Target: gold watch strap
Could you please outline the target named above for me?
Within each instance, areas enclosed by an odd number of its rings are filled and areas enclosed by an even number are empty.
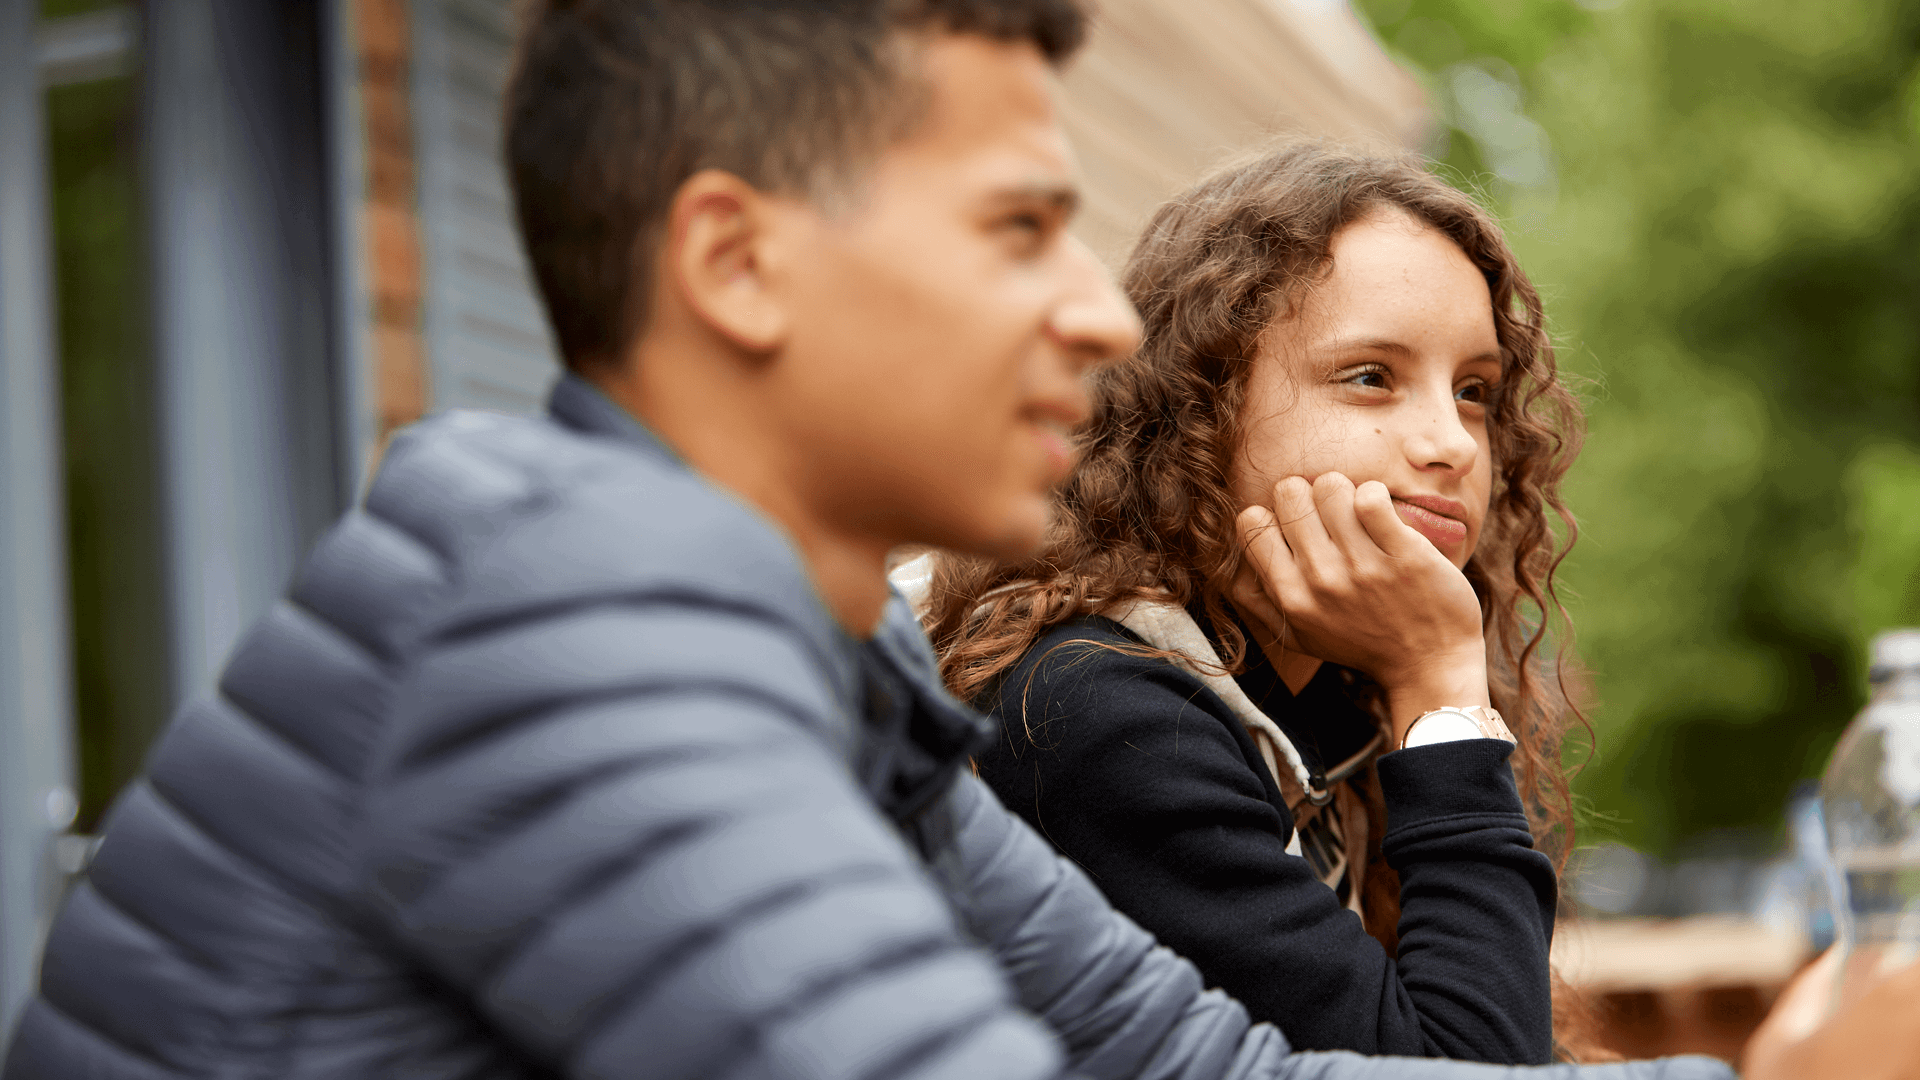
[[[1416,718],[1402,738],[1399,748],[1404,750],[1415,729],[1427,718],[1437,713],[1459,714],[1465,717],[1478,727],[1483,737],[1498,739],[1517,745],[1517,740],[1498,711],[1489,707],[1475,706],[1451,706],[1427,711]]]

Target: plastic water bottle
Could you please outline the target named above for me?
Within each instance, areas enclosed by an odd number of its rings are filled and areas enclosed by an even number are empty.
[[[1839,739],[1822,781],[1821,794],[1830,855],[1840,874],[1844,897],[1835,897],[1837,943],[1844,951],[1836,1004],[1859,994],[1877,975],[1894,970],[1920,955],[1920,628],[1886,632],[1874,640],[1869,676],[1873,697]]]

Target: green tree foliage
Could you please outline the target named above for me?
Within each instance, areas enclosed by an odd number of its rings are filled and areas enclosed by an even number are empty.
[[[1593,674],[1598,755],[1577,786],[1621,840],[1663,855],[1714,829],[1771,830],[1793,782],[1817,774],[1838,732],[1862,702],[1865,640],[1875,631],[1920,623],[1920,6],[1915,0],[1589,0],[1364,0],[1360,5],[1391,49],[1425,74],[1447,128],[1434,153],[1506,211],[1524,261],[1546,295],[1566,368],[1590,380],[1590,440],[1567,488],[1582,534],[1564,574],[1581,656]]]

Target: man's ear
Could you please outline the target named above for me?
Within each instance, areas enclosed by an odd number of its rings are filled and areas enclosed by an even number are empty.
[[[669,245],[664,268],[695,318],[742,349],[758,354],[778,349],[788,333],[790,313],[779,290],[777,269],[768,263],[773,231],[781,219],[768,196],[731,173],[709,168],[690,177],[677,191],[669,220]]]

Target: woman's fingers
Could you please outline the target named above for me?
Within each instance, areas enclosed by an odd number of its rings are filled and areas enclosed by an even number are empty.
[[[1368,481],[1357,488],[1353,500],[1356,520],[1377,547],[1394,558],[1416,557],[1428,552],[1439,553],[1424,536],[1400,519],[1387,487],[1378,481]]]
[[[1278,643],[1285,637],[1286,625],[1285,617],[1273,600],[1268,596],[1259,576],[1248,563],[1243,563],[1232,582],[1228,597],[1240,615],[1249,623],[1257,638],[1255,644],[1262,648]]]
[[[1318,515],[1328,535],[1351,563],[1364,563],[1378,552],[1378,546],[1356,518],[1355,488],[1350,479],[1337,472],[1325,472],[1313,481],[1312,489]]]
[[[1300,569],[1310,577],[1334,572],[1339,564],[1339,549],[1330,536],[1320,516],[1313,487],[1303,478],[1294,475],[1275,485],[1273,513],[1278,523],[1280,532]]]
[[[1256,505],[1245,508],[1237,517],[1237,524],[1247,563],[1258,576],[1262,585],[1277,596],[1277,588],[1298,579],[1298,569],[1294,562],[1294,556],[1274,512],[1265,507]]]
[[[1386,486],[1378,481],[1369,481],[1356,487],[1348,477],[1336,472],[1323,473],[1312,482],[1312,492],[1322,528],[1353,565],[1364,565],[1372,556],[1382,553],[1399,559],[1437,551],[1419,532],[1401,520]]]
[[[1285,605],[1298,602],[1308,594],[1292,553],[1282,538],[1275,515],[1265,507],[1254,506],[1242,511],[1237,520],[1243,551],[1242,564],[1236,574],[1228,594],[1239,613],[1251,622],[1261,648],[1282,642],[1292,643]]]
[[[1309,594],[1295,553],[1285,538],[1277,514],[1258,505],[1244,509],[1237,519],[1246,562],[1256,576],[1258,585],[1272,604],[1282,612],[1306,600]]]

